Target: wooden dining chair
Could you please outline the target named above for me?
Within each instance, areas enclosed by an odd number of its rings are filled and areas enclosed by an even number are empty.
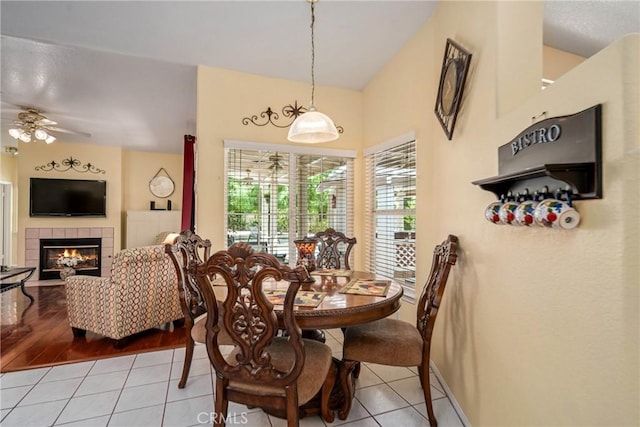
[[[333,362],[331,348],[325,344],[311,340],[302,339],[301,332],[294,315],[294,301],[301,283],[309,280],[308,271],[301,265],[293,269],[280,263],[274,255],[254,252],[248,244],[239,242],[234,244],[226,250],[217,252],[197,267],[197,285],[203,297],[208,314],[206,324],[206,344],[209,357],[216,374],[215,407],[215,426],[225,425],[229,400],[253,407],[260,407],[278,414],[286,414],[288,426],[297,426],[299,422],[299,407],[321,392],[321,415],[325,421],[332,422],[335,416],[329,407],[329,397],[336,379],[337,369]],[[277,336],[279,326],[274,307],[262,290],[265,280],[285,281],[287,290],[282,315],[287,337]],[[224,313],[219,312],[214,293],[207,281],[213,275],[222,278],[226,284],[227,295],[223,303]],[[221,325],[225,327],[235,346],[234,350],[226,356],[221,352],[219,340]]]
[[[170,241],[165,241],[165,252],[169,254],[177,273],[178,281],[178,288],[186,332],[185,355],[181,379],[178,384],[178,388],[184,388],[189,374],[196,342],[205,343],[206,308],[201,294],[197,286],[194,271],[197,265],[202,264],[210,255],[211,243],[209,239],[203,239],[198,235],[189,230],[185,230],[178,235],[173,237]],[[227,344],[232,344],[224,328],[219,340]]]
[[[316,267],[326,269],[341,269],[350,270],[349,258],[352,250],[357,241],[355,237],[349,238],[344,233],[339,232],[332,228],[327,228],[326,230],[317,233],[313,236],[318,242],[318,254],[316,258]]]
[[[394,366],[417,366],[425,400],[430,426],[438,426],[433,410],[430,390],[429,367],[431,339],[436,318],[451,267],[456,263],[458,240],[456,236],[450,234],[445,241],[435,247],[430,273],[417,305],[417,321],[415,325],[401,320],[386,318],[372,322],[347,328],[344,335],[343,350],[343,362],[340,374],[341,387],[346,396],[353,396],[353,381],[350,377],[351,372],[356,377],[360,362],[364,362]],[[339,414],[340,419],[345,419],[348,415],[352,399],[347,397]]]

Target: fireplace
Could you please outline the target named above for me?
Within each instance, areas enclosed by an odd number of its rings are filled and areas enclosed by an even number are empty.
[[[100,276],[101,270],[101,238],[60,238],[56,239],[40,239],[40,253],[39,280],[60,279],[60,271],[65,267],[61,263],[63,258],[73,260],[74,268],[78,274],[96,276]]]

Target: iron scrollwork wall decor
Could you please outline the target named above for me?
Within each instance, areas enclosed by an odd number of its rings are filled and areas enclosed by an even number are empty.
[[[271,124],[276,127],[281,128],[286,128],[290,127],[297,117],[308,111],[307,108],[303,106],[298,105],[296,100],[293,105],[289,104],[284,106],[281,111],[284,118],[289,119],[287,122],[280,124],[276,122],[280,119],[280,115],[274,111],[269,107],[258,115],[253,115],[242,119],[242,124],[247,125],[252,124],[258,126],[264,126],[268,124]],[[345,130],[340,126],[335,126],[341,135]],[[264,119],[264,121],[260,122],[259,118]]]
[[[68,157],[70,158],[62,160],[60,164],[54,160],[44,165],[34,167],[36,171],[42,171],[47,172],[52,171],[65,172],[73,169],[74,171],[83,173],[90,172],[96,174],[105,174],[105,170],[99,169],[94,165],[90,163],[83,164],[77,159],[72,158],[74,157]]]

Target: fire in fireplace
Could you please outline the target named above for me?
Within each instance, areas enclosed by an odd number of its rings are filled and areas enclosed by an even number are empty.
[[[71,267],[75,269],[78,274],[100,276],[101,266],[101,238],[78,238],[74,239],[40,239],[40,257],[39,280],[60,279],[60,271],[66,267]]]

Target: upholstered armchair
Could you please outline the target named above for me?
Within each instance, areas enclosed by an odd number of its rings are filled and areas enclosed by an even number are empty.
[[[124,337],[183,318],[178,291],[176,272],[169,257],[166,253],[163,245],[155,245],[121,250],[113,259],[110,277],[98,277],[77,275],[66,278],[65,283],[69,321],[75,337],[84,336],[87,330],[116,340],[115,346],[122,346]]]

